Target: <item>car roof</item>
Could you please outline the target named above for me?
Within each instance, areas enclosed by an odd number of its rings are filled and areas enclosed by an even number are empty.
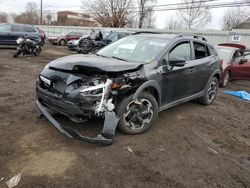
[[[156,32],[139,32],[132,34],[135,35],[144,36],[158,38],[160,39],[171,40],[177,39],[176,40],[182,39],[189,40],[191,39],[197,42],[203,42],[208,45],[212,46],[214,45],[209,44],[206,39],[202,36],[190,33],[173,34],[160,33]]]

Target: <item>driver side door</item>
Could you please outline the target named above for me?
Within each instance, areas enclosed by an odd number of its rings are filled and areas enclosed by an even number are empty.
[[[181,41],[173,46],[170,50],[163,58],[160,63],[160,69],[162,72],[161,74],[162,78],[161,82],[162,94],[162,101],[161,101],[163,105],[171,103],[185,98],[191,95],[192,95],[193,91],[192,87],[193,73],[192,57],[193,55],[190,41]],[[172,67],[169,65],[169,61],[173,58],[183,58],[186,60],[186,64],[182,67]]]

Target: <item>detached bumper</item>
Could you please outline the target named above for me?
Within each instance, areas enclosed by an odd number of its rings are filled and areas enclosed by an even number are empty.
[[[119,119],[118,117],[117,119],[115,112],[107,112],[106,116],[105,114],[105,119],[103,128],[102,132],[95,137],[94,138],[88,137],[82,135],[77,131],[71,128],[62,126],[50,115],[45,106],[44,106],[37,100],[36,99],[36,104],[38,108],[42,115],[44,115],[57,130],[68,137],[69,138],[74,138],[79,140],[97,144],[105,145],[109,145],[112,144],[115,132]]]

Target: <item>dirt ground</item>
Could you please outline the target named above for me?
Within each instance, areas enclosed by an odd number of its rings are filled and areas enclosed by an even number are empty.
[[[158,121],[147,133],[134,136],[123,134],[117,131],[113,145],[109,146],[100,146],[66,138],[61,134],[45,119],[36,119],[35,94],[35,82],[39,73],[46,64],[53,59],[73,53],[65,47],[46,46],[39,57],[20,57],[16,59],[12,58],[13,49],[0,49],[0,179],[5,178],[0,183],[0,187],[6,187],[5,182],[18,173],[24,173],[18,186],[23,188],[46,187],[105,187],[171,187],[175,188],[192,187],[238,187],[250,187],[250,104],[242,100],[223,94],[224,89],[220,89],[216,102],[210,106],[206,107],[194,102],[188,102],[160,113]],[[94,135],[102,128],[102,120],[94,120],[77,125],[83,134]],[[244,90],[250,92],[250,82],[244,81],[238,81],[230,84],[227,90]],[[64,124],[73,125],[68,119],[61,116],[57,118]],[[127,147],[131,148],[134,153],[129,152]]]

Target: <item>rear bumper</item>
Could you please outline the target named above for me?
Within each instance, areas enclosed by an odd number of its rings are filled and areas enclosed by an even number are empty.
[[[103,128],[102,132],[95,137],[91,138],[92,137],[87,137],[82,135],[77,131],[71,128],[62,126],[50,115],[45,106],[44,106],[37,100],[36,99],[36,104],[38,108],[41,113],[58,131],[65,135],[69,138],[74,138],[83,141],[98,144],[104,145],[108,145],[112,144],[114,136],[115,131],[119,120],[114,112],[107,112],[105,116],[105,119]]]

